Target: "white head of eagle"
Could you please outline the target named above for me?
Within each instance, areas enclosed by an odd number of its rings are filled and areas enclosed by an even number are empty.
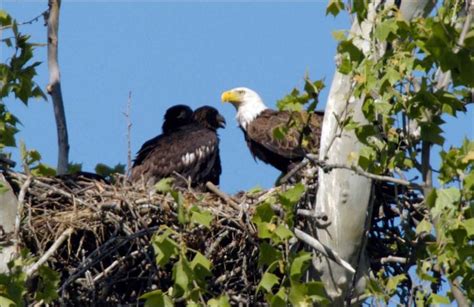
[[[259,95],[254,91],[248,88],[244,87],[238,87],[224,92],[221,97],[222,102],[229,102],[236,108],[237,112],[236,117],[237,121],[242,128],[242,129],[246,130],[248,124],[252,121],[264,110],[268,109],[264,103]]]
[[[278,111],[267,108],[258,94],[253,90],[243,87],[239,87],[223,92],[221,98],[222,102],[229,102],[236,108],[237,112],[236,118],[244,134],[245,139],[250,150],[253,156],[275,167],[285,173],[305,157],[306,152],[316,153],[319,148],[319,142],[321,131],[321,124],[323,116],[322,112],[287,111],[287,110]],[[274,132],[279,128],[285,128],[285,135],[282,137],[276,137]],[[291,121],[292,125],[288,125]]]

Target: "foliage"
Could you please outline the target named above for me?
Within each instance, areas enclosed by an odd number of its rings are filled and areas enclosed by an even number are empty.
[[[4,11],[0,9],[0,26],[6,37],[0,41],[1,46],[3,53],[12,52],[4,57],[7,58],[6,63],[0,63],[0,153],[7,146],[16,146],[15,135],[18,131],[19,119],[9,111],[3,100],[12,94],[16,98],[26,105],[31,98],[46,98],[42,90],[33,80],[36,74],[36,69],[41,62],[32,62],[34,48],[36,44],[30,42],[30,36],[23,34],[19,31],[17,22],[8,14]]]
[[[114,182],[113,174],[124,174],[125,172],[125,164],[123,164],[119,163],[112,167],[102,163],[98,163],[95,168],[95,173],[103,177],[110,182]]]
[[[30,296],[29,298],[38,301],[43,300],[44,303],[48,304],[58,298],[57,288],[59,284],[59,274],[48,267],[44,265],[39,268],[35,284],[35,291],[31,291],[31,282],[29,282],[25,272],[25,268],[29,267],[35,262],[35,258],[31,256],[27,250],[22,250],[19,256],[8,263],[8,273],[0,273],[0,306],[20,306],[24,305],[25,296]]]
[[[221,296],[213,296],[209,298],[207,287],[207,280],[212,274],[212,263],[202,253],[187,246],[182,230],[172,228],[162,224],[159,231],[152,238],[151,243],[155,253],[156,261],[157,265],[161,267],[168,266],[172,269],[173,286],[167,289],[161,289],[148,292],[140,297],[145,300],[145,306],[173,306],[174,301],[183,299],[190,305],[197,305],[203,302],[207,297],[207,304],[215,306],[229,306],[228,299],[225,295]],[[170,193],[174,199],[178,206],[178,219],[183,229],[200,226],[208,228],[213,219],[212,214],[208,211],[200,208],[185,201],[181,192],[171,189],[170,182],[168,179],[163,179],[157,185],[157,190],[163,193]]]
[[[296,306],[307,306],[315,303],[324,304],[329,303],[325,295],[324,288],[321,282],[304,282],[303,277],[310,265],[312,257],[312,253],[305,251],[298,251],[290,247],[290,240],[294,238],[293,229],[295,207],[299,202],[305,191],[304,185],[300,183],[288,190],[280,193],[275,197],[270,197],[257,207],[256,212],[252,220],[257,225],[258,236],[261,240],[258,265],[264,272],[257,290],[264,293],[267,302],[272,306],[277,306],[290,304]],[[281,204],[283,214],[279,216],[271,206],[277,204]]]
[[[419,204],[418,211],[423,213],[422,220],[418,225],[398,223],[405,240],[410,260],[401,274],[381,269],[370,283],[368,291],[378,299],[387,302],[394,296],[398,296],[399,302],[407,303],[411,298],[422,304],[450,303],[455,297],[452,291],[446,293],[447,284],[459,284],[462,292],[470,301],[474,300],[474,270],[472,246],[474,242],[473,229],[473,200],[474,179],[473,170],[474,142],[467,140],[460,146],[441,151],[441,164],[437,182],[433,186],[430,179],[434,167],[430,149],[436,145],[442,147],[446,142],[442,127],[447,117],[456,117],[459,112],[466,112],[466,103],[472,103],[469,89],[474,86],[474,32],[471,27],[462,41],[461,34],[465,17],[460,12],[462,1],[445,1],[432,16],[406,21],[395,6],[380,8],[375,19],[375,28],[368,38],[370,46],[377,46],[386,50],[383,55],[375,48],[367,52],[358,48],[354,40],[363,38],[350,36],[338,30],[333,36],[339,40],[338,52],[340,57],[338,72],[351,77],[354,82],[351,95],[363,101],[362,111],[368,123],[356,123],[350,114],[340,121],[346,129],[354,131],[358,139],[364,146],[362,150],[354,155],[359,166],[372,173],[391,176],[396,172],[405,171],[412,177],[426,179],[416,182],[425,187],[419,197],[427,199]],[[356,14],[360,21],[366,16],[367,6],[364,1],[352,1],[352,13]],[[337,15],[344,7],[343,1],[330,1],[327,13]],[[416,274],[408,271],[413,264],[416,268]]]

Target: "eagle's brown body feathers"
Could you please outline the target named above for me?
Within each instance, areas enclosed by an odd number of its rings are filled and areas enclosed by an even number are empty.
[[[197,109],[193,114],[192,122],[174,128],[146,142],[138,152],[132,169],[131,178],[132,182],[143,181],[148,185],[153,185],[162,178],[171,177],[175,178],[175,186],[186,186],[189,179],[192,187],[204,191],[206,182],[209,181],[217,185],[219,184],[219,178],[222,171],[219,150],[219,139],[216,130],[225,124],[225,120],[214,108],[205,106]]]
[[[264,162],[272,165],[276,168],[285,173],[290,169],[293,164],[302,160],[307,152],[316,153],[319,147],[323,114],[319,113],[296,112],[284,111],[277,111],[266,109],[259,114],[256,118],[247,125],[246,130],[242,129],[249,148],[255,158],[258,158]],[[275,129],[279,129],[283,134],[281,138],[275,136],[280,132],[275,132]]]

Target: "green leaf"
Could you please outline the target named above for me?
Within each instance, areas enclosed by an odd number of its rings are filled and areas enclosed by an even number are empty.
[[[473,237],[474,235],[474,218],[471,218],[466,220],[462,223],[463,225],[463,226],[466,230],[468,237]]]
[[[434,293],[431,293],[429,300],[430,304],[438,304],[449,305],[450,303],[450,299],[447,297],[438,295]]]
[[[305,283],[305,284],[307,288],[307,295],[309,295],[314,302],[318,302],[322,305],[328,305],[330,302],[328,298],[327,297],[323,282],[315,281],[313,282],[309,282]]]
[[[305,187],[302,183],[298,183],[292,188],[284,192],[280,193],[279,197],[282,204],[283,205],[288,207],[292,207],[297,204],[303,195],[305,191]]]
[[[59,273],[44,265],[39,268],[38,273],[39,280],[38,287],[35,294],[35,300],[38,301],[43,300],[47,304],[49,304],[59,297],[57,293],[60,280],[60,277]]]
[[[231,306],[228,298],[227,295],[222,295],[217,298],[210,299],[207,303],[208,306],[211,307],[229,307]]]
[[[264,203],[258,206],[252,220],[254,223],[265,222],[270,222],[275,215],[270,203],[266,202],[264,202]]]
[[[56,170],[52,167],[42,163],[39,163],[37,166],[31,169],[31,173],[35,176],[42,176],[49,177],[47,176],[53,177],[51,176],[56,176]]]
[[[274,232],[281,240],[285,240],[290,238],[293,237],[293,233],[289,230],[285,224],[282,224],[278,225]]]
[[[339,14],[339,12],[345,8],[344,4],[342,0],[330,0],[330,1],[326,9],[326,15],[331,14],[335,17]]]
[[[171,299],[165,294],[160,290],[155,290],[146,293],[141,296],[140,295],[140,299],[145,299],[145,307],[173,307],[174,305]]]
[[[193,272],[188,261],[185,256],[186,255],[181,255],[178,260],[173,267],[173,279],[175,283],[175,287],[178,295],[186,295],[189,291],[191,286],[194,279]]]
[[[293,260],[291,263],[290,272],[290,277],[292,281],[299,281],[302,275],[305,273],[309,266],[312,255],[311,253],[304,251],[302,251],[298,253],[298,254]]]
[[[257,288],[258,292],[259,291],[262,289],[266,290],[266,292],[271,293],[271,288],[279,283],[279,279],[276,275],[271,273],[265,272]]]
[[[388,19],[380,23],[379,22],[376,26],[375,33],[375,37],[381,41],[386,41],[390,33],[396,33],[398,27],[395,19]]]
[[[210,225],[213,219],[213,216],[211,212],[206,210],[202,210],[197,207],[198,206],[193,206],[190,211],[191,211],[191,222],[205,226],[206,228],[210,228]]]
[[[170,177],[166,178],[162,178],[158,183],[156,183],[154,187],[156,192],[160,193],[165,194],[171,191],[172,189],[172,185],[174,181],[174,178]]]
[[[419,235],[422,233],[430,233],[432,228],[432,224],[428,221],[425,219],[424,219],[417,225],[416,230],[416,234]]]
[[[178,207],[178,219],[179,223],[184,225],[185,224],[188,222],[188,217],[186,213],[186,209],[184,206],[184,198],[181,192],[180,191],[172,190],[170,193],[176,203]]]
[[[204,278],[212,275],[211,271],[212,267],[212,263],[202,254],[199,252],[197,252],[190,264],[190,266],[193,270],[196,276],[202,280],[204,280]]]
[[[346,37],[346,30],[336,30],[338,31],[333,31],[332,34],[333,38],[337,41],[341,41],[345,39]]]
[[[174,257],[178,255],[178,245],[175,241],[170,238],[171,230],[167,229],[163,234],[159,235],[154,235],[152,239],[152,245],[154,249],[156,256],[156,261],[158,265],[163,266],[169,262],[170,258]]]
[[[440,214],[446,211],[446,210],[456,208],[457,205],[460,199],[460,190],[454,187],[450,187],[452,188],[442,189],[438,189],[437,192],[437,197],[435,202],[435,206],[432,210],[432,214],[435,215]]]
[[[386,287],[387,292],[391,294],[396,290],[399,283],[407,279],[406,275],[402,274],[394,276],[393,276],[389,278],[387,282]]]
[[[3,307],[12,307],[17,306],[14,301],[11,300],[4,296],[0,295],[0,306]]]
[[[259,267],[268,266],[281,259],[282,259],[282,255],[281,251],[271,245],[265,241],[264,241],[260,243],[259,250],[258,265]]]

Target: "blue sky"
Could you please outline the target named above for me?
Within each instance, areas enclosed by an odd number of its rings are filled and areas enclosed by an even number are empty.
[[[183,103],[195,108],[205,104],[217,107],[227,120],[227,129],[220,130],[223,171],[221,178],[221,189],[232,193],[259,185],[266,188],[272,186],[279,173],[270,166],[253,160],[244,141],[242,133],[237,127],[234,107],[220,104],[221,91],[238,86],[250,87],[260,94],[269,107],[275,107],[275,102],[296,87],[302,87],[305,72],[313,79],[325,78],[328,88],[335,70],[334,59],[336,44],[331,35],[331,31],[349,28],[349,18],[325,16],[326,1],[236,3],[227,1],[209,2],[108,1],[104,2],[71,1],[63,0],[61,11],[59,51],[63,93],[69,130],[71,161],[83,163],[83,169],[91,171],[98,162],[112,165],[126,162],[127,154],[126,121],[123,113],[126,108],[128,92],[132,91],[132,152],[136,152],[144,141],[160,133],[163,112],[171,105]],[[45,163],[56,166],[56,131],[51,102],[32,101],[27,108],[12,99],[6,101],[8,108],[21,119],[23,126],[18,138],[24,140],[28,148],[35,148],[41,152]],[[47,1],[7,1],[0,5],[19,21],[28,21],[47,8]],[[449,142],[456,144],[466,135],[474,139],[474,126],[471,113],[456,121],[450,120],[445,127]],[[21,31],[32,35],[32,41],[42,43],[46,42],[46,29],[42,21],[29,25],[21,26]],[[37,82],[44,88],[48,80],[47,64],[39,66]],[[35,60],[46,62],[46,47],[38,47]],[[328,91],[326,87],[321,98],[323,109]]]

